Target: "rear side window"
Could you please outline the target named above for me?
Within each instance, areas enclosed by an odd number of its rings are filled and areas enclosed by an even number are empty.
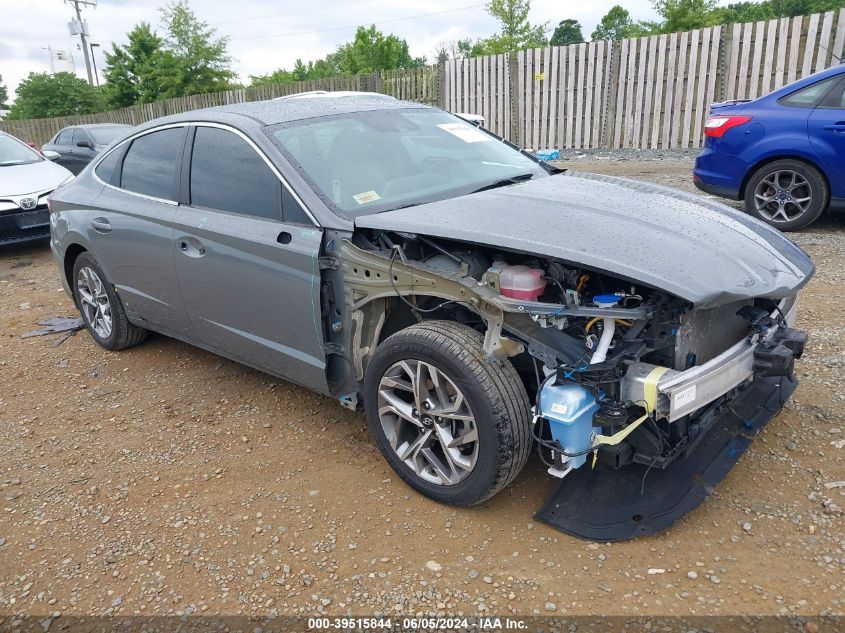
[[[794,107],[814,108],[828,93],[835,84],[840,80],[840,76],[834,76],[801,89],[786,96],[779,99],[778,102],[783,105]]]
[[[834,89],[830,91],[824,99],[818,106],[822,108],[839,109],[845,109],[845,80],[842,80]]]
[[[96,166],[95,171],[96,175],[103,181],[109,184],[116,184],[117,170],[124,152],[119,148],[109,154]]]
[[[121,180],[121,188],[153,197],[169,200],[175,200],[177,175],[180,164],[185,135],[185,127],[178,127],[153,132],[136,138],[129,148],[124,159]]]
[[[69,128],[61,131],[56,138],[55,143],[61,145],[71,145],[72,143],[73,129]]]
[[[280,220],[281,182],[251,146],[236,134],[223,129],[199,126],[196,130],[191,163],[190,182],[190,197],[192,205],[238,214]]]

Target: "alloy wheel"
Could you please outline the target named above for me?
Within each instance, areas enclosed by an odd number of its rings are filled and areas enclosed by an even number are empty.
[[[82,313],[86,321],[96,334],[103,339],[108,339],[112,331],[112,314],[110,302],[103,282],[97,273],[89,267],[84,267],[79,270],[77,281],[77,288],[80,300]]]
[[[475,418],[463,394],[454,381],[432,364],[417,360],[403,360],[390,366],[380,380],[378,392],[378,416],[386,438],[396,455],[423,480],[437,485],[450,486],[462,482],[473,470],[478,459],[479,441]]]
[[[754,199],[756,209],[760,216],[774,223],[781,223],[792,222],[802,215],[809,209],[812,202],[812,192],[810,184],[804,176],[797,172],[790,170],[779,170],[769,174],[761,180],[755,188]]]

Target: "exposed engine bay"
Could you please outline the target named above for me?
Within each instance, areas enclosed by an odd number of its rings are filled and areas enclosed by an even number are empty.
[[[580,468],[595,468],[597,463],[616,469],[635,464],[663,470],[696,444],[752,376],[791,378],[794,361],[802,353],[806,335],[787,327],[794,296],[780,300],[756,298],[697,310],[689,302],[652,287],[560,260],[408,233],[368,229],[331,246],[339,250],[345,294],[342,308],[331,290],[324,292],[325,329],[330,345],[351,346],[353,368],[338,361],[328,377],[343,401],[353,404],[370,355],[381,340],[408,324],[429,319],[446,319],[467,324],[483,334],[486,355],[510,357],[534,403],[533,432],[538,452],[551,475],[561,478]],[[729,360],[730,370],[711,371]],[[760,342],[753,349],[741,342]]]

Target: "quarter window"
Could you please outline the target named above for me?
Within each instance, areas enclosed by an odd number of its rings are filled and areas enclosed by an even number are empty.
[[[196,130],[191,163],[190,182],[191,204],[232,213],[278,220],[281,197],[281,182],[252,147],[236,134],[223,129],[199,126]]]
[[[836,82],[837,83],[841,77],[837,75],[806,87],[799,90],[779,99],[779,103],[786,106],[797,107],[811,108],[815,107],[820,100],[824,98]]]
[[[165,129],[138,137],[133,141],[126,154],[123,165],[121,180],[121,188],[153,197],[169,200],[175,200],[175,195],[178,170],[180,164],[185,134],[185,127]]]
[[[109,154],[96,166],[95,171],[98,177],[103,181],[110,184],[115,184],[117,174],[117,170],[123,153],[122,148],[119,148]]]

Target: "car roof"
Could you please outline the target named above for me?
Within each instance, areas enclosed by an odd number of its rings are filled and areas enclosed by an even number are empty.
[[[832,77],[845,74],[845,64],[838,64],[814,73],[762,96],[759,99],[774,100],[822,80]]]
[[[380,94],[359,93],[339,96],[313,94],[305,98],[291,98],[275,100],[236,103],[190,111],[153,120],[139,127],[143,129],[164,124],[188,121],[208,121],[243,125],[246,120],[260,127],[295,121],[334,115],[368,111],[395,110],[411,108],[431,108],[422,104],[386,98]]]
[[[92,124],[83,124],[68,126],[62,129],[78,128],[87,129],[94,129],[108,127],[115,127],[128,128],[133,126],[127,124],[111,123],[94,123]]]

